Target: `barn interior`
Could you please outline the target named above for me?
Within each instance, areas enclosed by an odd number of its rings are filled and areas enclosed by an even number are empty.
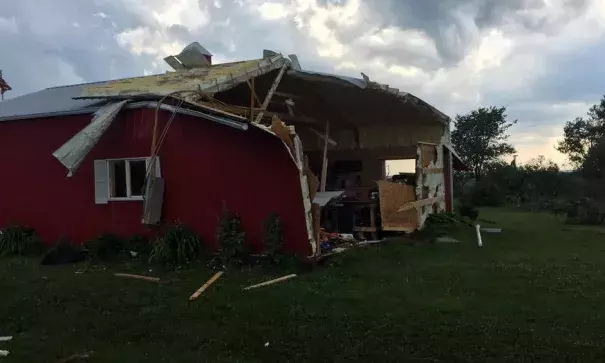
[[[361,79],[291,69],[284,74],[263,113],[260,123],[270,125],[276,116],[288,126],[293,126],[302,143],[310,171],[317,177],[317,184],[309,188],[318,190],[313,202],[321,208],[320,226],[329,232],[366,234],[368,238],[377,238],[380,232],[389,231],[410,232],[420,227],[428,214],[451,208],[451,191],[446,188],[452,161],[449,144],[449,118],[413,95],[372,82],[365,76]],[[208,106],[221,108],[253,120],[261,111],[260,100],[266,99],[280,71],[275,70],[225,92],[215,94],[214,98],[223,104],[208,102]],[[388,161],[410,160],[412,168],[401,173],[386,169]],[[417,203],[408,208],[405,203]]]

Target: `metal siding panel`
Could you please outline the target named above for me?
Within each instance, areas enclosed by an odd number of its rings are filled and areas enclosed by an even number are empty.
[[[95,200],[95,204],[108,204],[108,179],[107,160],[95,160],[94,162]]]

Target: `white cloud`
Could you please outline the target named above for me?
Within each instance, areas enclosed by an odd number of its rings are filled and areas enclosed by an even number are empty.
[[[283,18],[288,15],[285,5],[282,3],[270,2],[266,2],[261,4],[258,9],[262,18],[270,20],[274,20]]]

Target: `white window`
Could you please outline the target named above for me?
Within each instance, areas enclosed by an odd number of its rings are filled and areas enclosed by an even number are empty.
[[[128,158],[122,159],[95,160],[95,200],[96,204],[105,204],[109,201],[118,201],[143,200],[146,177],[149,170],[151,170],[151,158]],[[159,159],[156,157],[156,176],[159,177],[160,173]]]

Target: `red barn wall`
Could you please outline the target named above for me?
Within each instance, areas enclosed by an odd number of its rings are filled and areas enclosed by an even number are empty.
[[[261,249],[263,223],[271,212],[279,213],[284,227],[285,248],[305,256],[312,254],[308,241],[298,172],[282,142],[278,138],[255,128],[243,131],[195,117],[178,115],[172,124],[159,154],[162,174],[166,181],[163,214],[163,220],[169,222],[178,220],[192,227],[211,247],[216,248],[216,229],[223,202],[232,211],[240,214],[247,239],[257,250]],[[49,244],[64,236],[75,242],[81,242],[109,231],[124,236],[141,233],[146,234],[156,233],[141,225],[142,201],[112,201],[104,205],[95,204],[93,160],[98,159],[141,157],[149,156],[154,112],[149,109],[123,111],[84,161],[72,179],[66,177],[67,171],[51,154],[90,122],[91,115],[68,116],[43,119],[0,122],[0,165],[4,166],[0,184],[0,225],[12,224],[25,224],[34,227],[42,238]],[[161,118],[163,128],[169,114],[164,111]]]

